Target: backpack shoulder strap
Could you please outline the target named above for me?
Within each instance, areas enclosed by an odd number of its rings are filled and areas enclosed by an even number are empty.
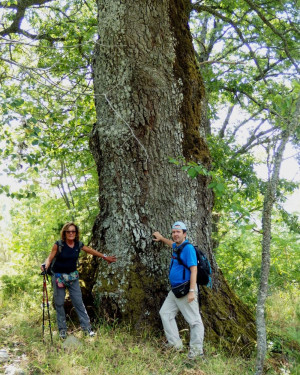
[[[179,247],[177,253],[177,257],[178,263],[184,267],[183,270],[183,279],[185,279],[185,269],[189,270],[189,267],[185,264],[184,263],[181,258],[180,256],[182,251],[186,245],[190,244],[189,242],[185,242],[184,244]]]
[[[57,243],[58,248],[56,254],[51,263],[50,268],[50,274],[52,274],[52,269],[56,261],[57,256],[62,252],[62,249],[64,245],[62,240],[58,240]]]
[[[186,242],[178,248],[177,255],[177,259],[179,263],[180,264],[186,268],[189,269],[187,266],[187,265],[184,264],[180,256],[182,251],[186,245],[191,244],[188,242]]]
[[[62,240],[58,240],[60,241],[57,241],[58,246],[58,250],[56,256],[62,252],[62,247],[63,249],[64,244]]]

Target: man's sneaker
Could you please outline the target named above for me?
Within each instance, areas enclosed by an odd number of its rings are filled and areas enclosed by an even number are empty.
[[[191,360],[195,360],[200,359],[204,360],[204,354],[194,350],[190,350],[188,354],[188,359]]]
[[[65,329],[61,329],[60,331],[59,329],[59,337],[62,339],[66,339],[67,335],[67,331]]]
[[[97,334],[90,328],[86,328],[88,329],[84,329],[84,335],[86,336],[93,337]]]

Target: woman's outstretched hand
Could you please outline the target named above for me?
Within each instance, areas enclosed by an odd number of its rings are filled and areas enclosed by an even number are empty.
[[[104,259],[105,260],[109,263],[116,262],[117,259],[115,255],[111,256],[105,256]]]

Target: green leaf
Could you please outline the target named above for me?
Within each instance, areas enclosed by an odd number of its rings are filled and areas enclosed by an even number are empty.
[[[15,99],[11,104],[12,107],[19,107],[23,105],[24,104],[24,100],[21,98],[19,99]]]
[[[217,183],[215,187],[216,190],[221,193],[225,191],[225,184],[221,183]]]
[[[188,175],[192,178],[195,178],[198,174],[197,170],[194,168],[189,168],[187,171]]]

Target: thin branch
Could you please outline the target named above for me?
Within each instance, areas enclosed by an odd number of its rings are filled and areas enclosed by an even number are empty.
[[[223,89],[229,92],[235,93],[235,95],[237,91],[246,96],[247,97],[260,108],[263,109],[276,116],[284,123],[285,121],[285,119],[277,112],[264,103],[261,103],[255,98],[251,95],[245,91],[241,90],[237,90],[229,87],[223,86]]]
[[[262,109],[259,110],[253,114],[250,118],[246,119],[239,124],[235,129],[233,132],[233,136],[235,136],[235,135],[239,129],[245,125],[250,121],[251,121],[256,118],[256,116],[260,114],[262,111]]]
[[[219,136],[220,138],[224,138],[224,135],[227,127],[229,123],[230,118],[234,109],[235,105],[231,105],[228,109],[227,114],[222,127],[219,132]]]
[[[248,49],[251,56],[259,72],[262,79],[264,79],[263,71],[262,70],[254,53],[251,47],[244,37],[243,33],[242,32],[238,26],[238,24],[231,19],[218,12],[214,9],[211,7],[204,5],[193,4],[193,9],[200,12],[205,11],[221,19],[232,26],[238,35],[240,39],[245,45]]]
[[[279,37],[283,42],[284,46],[284,50],[287,56],[291,62],[294,66],[297,72],[299,73],[299,69],[297,64],[289,52],[288,43],[286,39],[283,34],[278,31],[278,28],[274,27],[267,19],[265,16],[259,9],[252,0],[244,0],[251,8],[260,18],[264,23],[266,25],[271,29],[273,33]]]
[[[267,139],[265,138],[261,138],[263,137],[270,133],[274,131],[273,127],[256,135],[254,134],[251,135],[248,140],[247,143],[242,146],[239,150],[235,152],[235,155],[240,154],[244,154],[250,150],[251,149],[266,142]],[[262,123],[265,121],[264,119]],[[253,142],[256,141],[255,143]]]
[[[241,61],[231,62],[219,60],[211,60],[209,61],[204,61],[197,63],[200,65],[216,64],[231,65],[245,64],[246,63]]]

